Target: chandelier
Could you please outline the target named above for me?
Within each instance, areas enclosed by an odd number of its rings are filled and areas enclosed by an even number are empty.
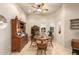
[[[45,4],[43,3],[34,3],[32,6],[33,10],[33,14],[34,13],[38,12],[36,13],[42,13],[47,11],[49,10],[45,8]]]

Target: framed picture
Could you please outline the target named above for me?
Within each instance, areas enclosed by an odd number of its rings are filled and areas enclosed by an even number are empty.
[[[53,34],[54,30],[54,27],[50,27],[50,30]]]
[[[7,19],[2,15],[0,15],[0,29],[4,29],[7,25]]]
[[[79,29],[79,19],[71,19],[70,22],[70,28],[73,29]]]
[[[44,27],[42,27],[41,30],[42,33],[45,33],[46,32],[46,28]]]

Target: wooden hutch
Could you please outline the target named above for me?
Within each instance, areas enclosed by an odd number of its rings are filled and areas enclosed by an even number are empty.
[[[11,23],[12,27],[11,25],[12,29],[11,28],[12,32],[12,50],[11,48],[12,52],[20,52],[24,46],[25,46],[28,41],[28,36],[25,31],[26,31],[26,26],[24,22],[18,19],[17,15],[15,18],[16,19],[12,19]]]

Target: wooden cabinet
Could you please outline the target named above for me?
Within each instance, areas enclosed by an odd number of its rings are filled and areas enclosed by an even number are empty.
[[[71,43],[72,49],[72,53],[75,53],[79,55],[79,39],[72,39]]]
[[[79,39],[72,39],[72,48],[78,48],[79,50]]]
[[[12,27],[11,31],[12,29],[12,50],[11,48],[12,52],[20,52],[24,46],[25,46],[28,41],[28,36],[25,31],[26,30],[25,23],[22,21],[18,20],[18,18],[16,16],[14,20],[13,18],[11,22],[12,26],[10,27]]]

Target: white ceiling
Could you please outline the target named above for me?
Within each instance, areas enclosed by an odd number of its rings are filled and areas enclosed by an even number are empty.
[[[45,7],[46,5],[45,9],[46,8],[49,10],[44,13],[45,14],[52,14],[58,10],[62,5],[63,4],[57,3],[45,3]],[[28,10],[32,10],[32,4],[34,3],[19,3],[18,6],[27,14],[34,14]]]

